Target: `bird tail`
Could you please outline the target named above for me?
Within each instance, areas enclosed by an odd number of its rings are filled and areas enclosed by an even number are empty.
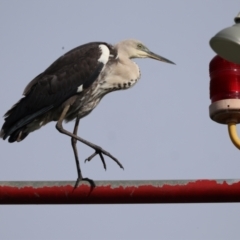
[[[41,109],[34,112],[29,111],[26,106],[26,97],[23,97],[20,101],[15,104],[10,110],[8,110],[4,116],[5,118],[5,123],[4,123],[0,132],[0,137],[4,140],[9,137],[8,141],[11,143],[16,141],[20,141],[27,137],[28,133],[30,132],[25,130],[27,130],[27,125],[33,121],[33,120],[49,110],[54,107],[52,105],[45,107],[41,108]]]
[[[0,132],[0,138],[4,138],[2,139],[4,140],[9,136],[8,142],[12,143],[13,142],[17,141],[19,142],[23,140],[29,133],[23,132],[23,129],[19,129],[11,134],[11,135],[7,135],[6,137],[6,134],[3,129]]]

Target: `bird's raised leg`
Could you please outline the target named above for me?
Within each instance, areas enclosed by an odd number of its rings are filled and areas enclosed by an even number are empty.
[[[106,166],[103,155],[105,155],[109,157],[114,161],[123,169],[123,167],[122,165],[116,158],[106,151],[99,146],[96,145],[81,138],[75,134],[68,131],[63,128],[62,123],[70,107],[70,105],[67,105],[63,110],[63,111],[56,125],[56,127],[59,132],[69,136],[72,138],[76,139],[76,140],[81,142],[94,149],[95,151],[95,153],[93,154],[88,158],[85,160],[89,161],[98,154],[99,154],[100,157],[103,163],[105,170],[106,168]],[[79,181],[78,182],[81,180],[86,180],[82,178],[82,173],[81,175],[80,167],[78,159],[78,155],[77,158],[75,156],[77,167]],[[76,149],[74,150],[74,154],[76,153],[77,155],[77,151],[75,152]],[[71,145],[74,146],[74,145],[75,144]],[[75,126],[76,128],[76,123]],[[76,148],[76,144],[75,147]]]

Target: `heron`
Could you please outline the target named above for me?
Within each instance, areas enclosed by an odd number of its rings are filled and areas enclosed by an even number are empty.
[[[23,96],[4,116],[5,121],[0,132],[0,137],[4,140],[8,138],[8,142],[19,142],[26,138],[29,133],[39,129],[51,121],[56,121],[56,129],[61,133],[70,136],[76,164],[78,177],[76,183],[82,180],[90,180],[83,177],[80,167],[78,153],[76,143],[79,141],[95,150],[85,161],[90,161],[98,154],[106,171],[106,165],[104,155],[107,156],[118,164],[121,169],[124,166],[111,154],[101,147],[90,142],[78,136],[78,127],[81,119],[89,114],[99,103],[102,98],[107,94],[114,91],[128,89],[136,84],[140,78],[141,74],[138,65],[131,59],[136,58],[150,58],[167,63],[174,64],[173,62],[151,51],[140,41],[133,39],[128,39],[120,42],[114,45],[104,42],[91,42],[77,47],[71,50],[59,58],[54,62],[43,72],[34,78],[26,87],[23,92]],[[75,120],[73,132],[70,132],[63,128],[63,121],[67,122]]]

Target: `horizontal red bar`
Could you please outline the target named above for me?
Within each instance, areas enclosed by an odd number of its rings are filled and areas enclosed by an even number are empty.
[[[160,181],[95,181],[96,187],[91,188],[89,184],[85,182],[81,182],[79,186],[75,189],[73,187],[76,182],[0,182],[0,204],[118,204],[149,203],[206,203],[229,202],[240,202],[240,180],[178,180]]]

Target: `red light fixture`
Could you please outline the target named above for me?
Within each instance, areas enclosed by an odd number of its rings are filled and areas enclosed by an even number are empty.
[[[236,124],[240,123],[240,12],[234,20],[236,24],[231,27],[223,29],[213,37],[210,41],[210,46],[218,55],[213,58],[210,63],[209,69],[210,75],[210,94],[211,104],[209,108],[210,116],[212,120],[222,124],[227,124],[230,138],[235,146],[240,150],[240,139],[237,133]]]

